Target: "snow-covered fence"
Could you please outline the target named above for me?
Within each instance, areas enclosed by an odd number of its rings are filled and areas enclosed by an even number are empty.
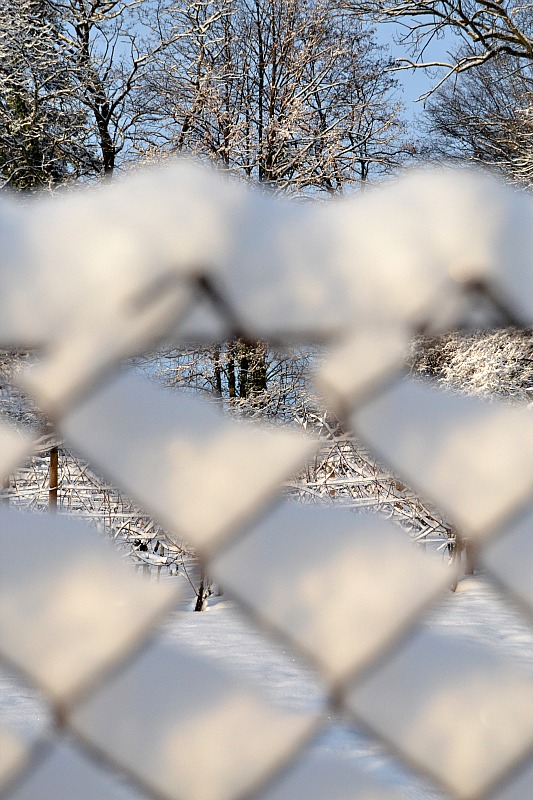
[[[298,205],[270,198],[184,162],[64,196],[0,203],[0,341],[5,348],[30,347],[42,355],[15,375],[18,390],[30,396],[68,447],[148,512],[179,548],[186,540],[200,553],[206,568],[265,635],[289,643],[322,680],[323,702],[316,710],[298,714],[266,701],[259,685],[246,685],[218,662],[161,643],[155,625],[180,602],[175,580],[147,581],[129,569],[108,541],[80,521],[63,514],[25,514],[4,508],[0,514],[0,657],[42,691],[50,710],[51,726],[38,740],[28,742],[6,727],[0,730],[0,778],[6,798],[118,798],[123,787],[112,782],[104,766],[111,765],[151,796],[176,800],[233,800],[237,798],[395,798],[398,793],[335,754],[317,762],[305,746],[342,715],[357,722],[402,761],[454,798],[524,798],[532,795],[533,687],[532,677],[485,644],[433,633],[418,625],[432,605],[449,603],[453,569],[419,549],[387,518],[287,500],[274,503],[279,487],[314,459],[321,443],[303,432],[224,416],[219,407],[191,394],[168,392],[128,366],[128,358],[161,342],[238,337],[249,340],[329,342],[331,350],[316,379],[336,416],[406,483],[441,508],[483,567],[532,621],[533,415],[526,409],[450,393],[406,375],[403,366],[413,334],[435,334],[460,325],[533,324],[533,202],[484,176],[463,171],[415,173],[365,195],[330,203]],[[40,432],[4,421],[0,428],[0,477],[5,479],[30,458]]]

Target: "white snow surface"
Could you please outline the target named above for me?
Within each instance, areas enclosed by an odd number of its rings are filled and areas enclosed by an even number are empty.
[[[191,652],[212,658],[226,668],[259,685],[273,703],[292,711],[321,711],[324,706],[322,685],[311,668],[285,644],[260,631],[230,600],[223,596],[212,597],[206,613],[191,613],[191,604],[167,617],[161,625],[160,637],[168,647],[190,647]],[[501,594],[485,574],[462,577],[455,593],[449,592],[427,614],[421,624],[445,636],[462,637],[488,645],[513,663],[519,664],[533,673],[533,627],[526,611]],[[434,785],[414,773],[381,743],[372,739],[349,718],[330,715],[329,722],[303,752],[301,758],[327,758],[334,755],[394,791],[397,796],[406,800],[444,800],[447,796]],[[0,718],[21,738],[30,741],[44,734],[52,722],[52,716],[37,691],[27,685],[7,666],[0,667]],[[493,795],[497,800],[514,796],[524,778],[528,787],[531,770],[517,774],[518,782],[514,785],[514,777]],[[117,798],[125,800],[140,800],[146,796],[116,775]]]

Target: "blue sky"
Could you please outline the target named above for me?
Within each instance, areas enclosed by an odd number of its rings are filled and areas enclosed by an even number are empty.
[[[404,70],[396,73],[397,78],[403,89],[403,99],[408,117],[412,117],[423,111],[423,102],[415,102],[419,96],[430,89],[436,82],[436,70],[432,77],[420,68],[416,70]],[[376,26],[376,32],[378,43],[389,46],[392,57],[408,57],[409,55],[406,49],[394,42],[394,37],[401,27],[396,23],[382,23]],[[448,35],[438,40],[434,40],[428,48],[426,54],[426,59],[437,60],[448,59],[447,53],[456,49],[460,42],[458,38],[452,34]]]

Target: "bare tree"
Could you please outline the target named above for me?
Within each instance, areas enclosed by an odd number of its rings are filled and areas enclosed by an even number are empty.
[[[244,180],[255,180],[273,192],[302,197],[337,194],[396,166],[406,153],[394,78],[385,70],[390,62],[374,41],[372,31],[328,0],[221,0],[214,2],[190,2],[173,10],[166,20],[165,38],[172,40],[147,75],[142,107],[151,109],[151,125],[146,128],[146,149],[187,154],[215,161]],[[177,381],[183,384],[186,374],[193,383],[235,401],[262,403],[265,411],[278,407],[280,395],[286,396],[278,354],[269,353],[263,343],[236,341],[221,343],[209,352],[193,350],[173,361]],[[269,396],[271,388],[278,400]]]
[[[218,399],[249,416],[259,416],[263,418],[275,418],[279,421],[292,422],[299,417],[304,417],[310,408],[316,410],[317,400],[309,390],[309,373],[316,359],[316,349],[311,347],[271,348],[262,343],[252,343],[236,340],[217,344],[161,351],[140,358],[139,365],[145,364],[150,374],[166,385],[191,389]]]
[[[3,28],[0,38],[0,164],[4,181],[16,188],[34,188],[89,176],[111,175],[119,160],[129,160],[132,145],[145,116],[143,106],[133,100],[144,73],[167,42],[163,40],[158,20],[164,10],[159,0],[32,0],[0,0]]]
[[[401,124],[394,80],[386,71],[388,60],[372,39],[372,32],[328,0],[222,0],[216,3],[194,1],[167,18],[172,27],[166,35],[174,40],[147,77],[145,102],[153,109],[150,145],[211,158],[248,178],[253,178],[276,190],[298,194],[342,191],[345,185],[393,167],[400,161],[403,150]]]
[[[344,0],[343,6],[351,9],[357,15],[369,15],[375,20],[397,23],[398,40],[410,51],[411,57],[399,58],[399,65],[404,69],[416,68],[439,67],[443,70],[439,83],[452,75],[471,69],[502,55],[512,57],[521,62],[531,62],[533,58],[533,23],[530,5],[513,0],[403,0],[363,0],[359,2]],[[448,33],[456,36],[457,47],[453,47],[447,58],[432,59],[427,53],[434,39],[440,39]]]
[[[45,0],[61,20],[61,41],[70,54],[73,79],[77,96],[91,118],[93,137],[98,146],[101,174],[110,175],[115,168],[119,154],[127,160],[129,146],[134,142],[144,117],[144,110],[135,100],[135,94],[146,71],[150,69],[157,54],[168,43],[162,38],[159,17],[163,10],[158,0],[91,0]]]
[[[70,55],[60,38],[61,19],[43,0],[0,0],[2,27],[0,34],[0,179],[3,186],[27,190],[54,186],[67,180],[79,178],[93,171],[96,154],[88,133],[86,110],[76,95],[75,83],[70,62]]]
[[[460,81],[448,82],[438,89],[427,101],[426,112],[428,135],[427,152],[432,157],[470,161],[499,170],[507,179],[526,187],[533,187],[533,65],[517,65],[516,60],[500,57],[465,73]]]

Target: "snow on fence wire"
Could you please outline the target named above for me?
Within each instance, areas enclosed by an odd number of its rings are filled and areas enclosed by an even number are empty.
[[[221,414],[221,408],[194,395],[166,390],[127,366],[129,357],[162,342],[236,338],[277,343],[323,341],[331,350],[316,379],[344,430],[351,430],[401,481],[440,508],[480,568],[485,569],[530,621],[533,610],[533,417],[527,409],[451,393],[405,374],[406,345],[414,334],[434,334],[466,324],[531,326],[533,319],[533,206],[530,198],[503,187],[487,176],[464,172],[419,172],[364,195],[336,202],[301,205],[271,198],[183,162],[106,185],[19,204],[7,197],[0,204],[0,342],[4,348],[38,348],[40,359],[20,371],[13,380],[47,418],[47,431],[78,455],[76,483],[87,465],[144,509],[178,549],[187,541],[201,556],[205,568],[268,637],[289,643],[321,678],[323,704],[302,714],[272,704],[254,683],[246,684],[218,662],[161,643],[156,626],[179,602],[175,580],[147,581],[131,571],[108,541],[73,515],[28,513],[4,507],[0,513],[0,657],[42,691],[50,708],[51,726],[37,741],[26,741],[5,726],[0,729],[0,778],[5,798],[119,798],[119,789],[105,769],[110,764],[150,796],[175,800],[396,798],[397,790],[334,754],[314,760],[305,745],[345,714],[446,795],[460,800],[529,798],[533,779],[533,683],[530,675],[485,644],[430,632],[419,624],[431,607],[446,605],[455,568],[420,550],[386,517],[276,497],[308,464],[320,464],[320,443],[312,434]],[[4,480],[26,465],[42,432],[3,420],[0,429],[0,472]],[[332,458],[347,459],[345,444],[338,442]],[[315,483],[325,487],[318,467]]]

